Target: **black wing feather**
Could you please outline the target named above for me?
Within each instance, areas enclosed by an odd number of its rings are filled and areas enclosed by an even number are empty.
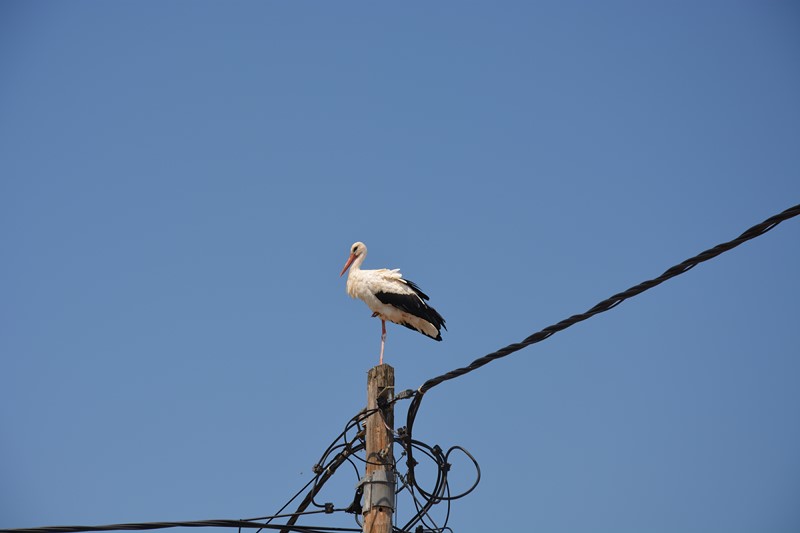
[[[408,286],[421,298],[426,301],[428,301],[429,297],[413,282],[409,280],[405,279],[399,280],[403,282]]]
[[[430,298],[414,283],[406,279],[400,280],[415,292],[412,294],[401,294],[385,292],[379,292],[375,294],[379,301],[387,305],[391,305],[406,312],[429,322],[437,329],[447,329],[445,325],[445,319],[433,308],[424,302]]]

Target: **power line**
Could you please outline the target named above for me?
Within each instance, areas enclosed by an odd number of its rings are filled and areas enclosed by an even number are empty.
[[[222,519],[219,520],[185,521],[179,522],[158,522],[114,524],[95,526],[55,526],[31,528],[9,529],[0,529],[0,533],[76,533],[106,531],[130,531],[151,530],[178,527],[215,527],[284,530],[300,533],[328,533],[361,531],[361,529],[318,526],[306,526],[271,524],[242,520],[232,520]]]
[[[408,410],[406,428],[399,428],[397,437],[407,458],[407,475],[401,478],[403,485],[397,491],[408,490],[417,511],[416,515],[401,529],[395,527],[393,531],[406,531],[418,524],[417,530],[440,531],[448,530],[449,502],[470,493],[480,481],[480,469],[476,460],[465,449],[455,445],[445,453],[437,446],[431,447],[412,438],[412,429],[424,394],[433,387],[471,372],[491,362],[546,339],[554,334],[580,322],[611,309],[628,299],[654,287],[771,230],[780,223],[800,214],[800,205],[796,205],[748,229],[737,238],[709,249],[668,269],[658,277],[641,283],[602,301],[584,313],[574,315],[529,336],[521,342],[512,344],[475,360],[470,364],[428,380],[416,392],[404,391],[392,398],[392,403],[402,399],[413,398]],[[0,533],[75,533],[123,530],[149,530],[179,527],[223,527],[244,529],[279,530],[287,532],[314,533],[358,532],[362,529],[295,525],[302,515],[343,511],[356,514],[360,512],[359,493],[348,509],[334,509],[333,504],[318,505],[313,499],[342,464],[355,458],[367,463],[356,454],[363,450],[363,431],[358,431],[352,439],[348,439],[347,433],[354,428],[361,429],[361,425],[368,417],[376,415],[382,406],[378,409],[364,410],[349,420],[344,429],[330,445],[314,468],[316,476],[301,489],[273,516],[242,520],[211,520],[180,522],[160,522],[117,524],[98,526],[63,526],[11,529],[0,529]],[[462,452],[474,464],[477,474],[474,484],[462,494],[451,496],[447,478],[450,467],[448,460],[453,451]],[[414,448],[429,457],[437,467],[437,479],[431,492],[423,490],[415,479],[414,470],[417,463],[412,456]],[[431,506],[444,501],[447,505],[447,514],[441,527],[435,525],[429,514]],[[288,515],[279,514],[313,483],[313,486],[295,512]],[[271,524],[272,519],[290,517],[287,524]],[[323,511],[305,511],[310,504],[320,507]]]
[[[405,434],[399,431],[396,436],[396,442],[403,448],[403,455],[408,455],[408,448],[412,447],[420,452],[432,462],[436,472],[434,486],[426,491],[414,480],[397,472],[395,461],[394,468],[403,484],[395,490],[397,496],[405,492],[412,502],[416,511],[414,515],[402,529],[395,527],[394,532],[410,532],[418,523],[427,533],[436,533],[449,530],[447,526],[451,501],[462,497],[471,492],[478,485],[481,476],[478,462],[467,450],[460,446],[452,446],[445,452],[438,445],[432,446],[416,440],[407,439]],[[407,390],[399,393],[376,409],[365,409],[349,420],[344,429],[328,447],[313,469],[316,476],[278,511],[280,513],[305,490],[312,486],[286,525],[291,527],[310,505],[323,507],[314,501],[314,497],[319,493],[324,485],[344,462],[349,461],[355,466],[357,479],[363,479],[353,459],[365,465],[373,463],[367,458],[358,455],[365,449],[365,436],[363,425],[370,416],[382,416],[381,410],[398,401],[413,397],[415,391]],[[470,488],[460,494],[451,495],[448,476],[451,466],[448,459],[456,452],[464,455],[476,468],[476,478]],[[356,489],[352,502],[344,511],[358,516],[362,513],[361,500],[363,487],[359,485]],[[437,526],[431,515],[432,508],[439,503],[445,503],[446,510],[442,526]],[[348,431],[358,429],[352,438],[348,438]],[[329,503],[324,506],[334,506]],[[281,531],[291,531],[287,528]]]
[[[572,316],[529,336],[521,342],[512,344],[476,360],[466,367],[456,369],[447,373],[428,380],[419,388],[420,395],[443,382],[466,374],[497,359],[507,356],[530,345],[541,341],[560,331],[600,313],[610,310],[625,300],[642,293],[670,279],[686,272],[701,263],[709,260],[771,230],[781,222],[800,214],[800,205],[796,205],[750,228],[735,239],[718,245],[672,267],[656,278],[641,283],[611,297],[599,303],[586,312]]]
[[[584,313],[576,314],[553,325],[547,327],[531,335],[519,343],[514,343],[475,360],[466,367],[459,368],[428,380],[420,386],[408,409],[406,431],[410,440],[414,423],[424,394],[432,388],[446,381],[462,376],[496,360],[507,356],[531,345],[543,341],[556,333],[615,307],[627,299],[640,294],[670,279],[686,272],[701,263],[711,259],[769,231],[782,222],[800,214],[800,203],[783,211],[744,231],[739,237],[704,251],[668,269],[658,277],[643,282],[600,302]],[[409,446],[408,453],[409,477],[412,484],[414,483],[414,462]]]

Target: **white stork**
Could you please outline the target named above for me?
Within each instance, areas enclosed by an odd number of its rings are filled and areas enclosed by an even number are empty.
[[[361,266],[367,254],[367,246],[361,242],[355,242],[350,249],[350,255],[340,274],[340,278],[350,268],[346,285],[347,292],[351,297],[362,299],[373,312],[372,317],[380,317],[382,330],[381,339],[380,364],[382,364],[386,334],[385,322],[389,321],[417,331],[437,341],[441,341],[441,328],[446,329],[444,318],[425,302],[430,299],[417,285],[403,277],[398,269],[361,270]]]

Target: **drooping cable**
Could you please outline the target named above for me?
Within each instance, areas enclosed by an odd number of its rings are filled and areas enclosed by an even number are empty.
[[[406,476],[398,473],[402,484],[397,493],[408,490],[417,513],[401,529],[393,528],[397,532],[409,532],[412,527],[417,526],[416,530],[441,533],[450,529],[447,525],[450,513],[450,502],[467,495],[475,489],[481,478],[480,467],[474,457],[461,446],[452,446],[445,454],[439,446],[430,446],[412,438],[412,431],[424,394],[432,388],[446,381],[462,376],[498,359],[541,341],[564,329],[615,307],[624,301],[687,271],[694,267],[769,231],[780,223],[800,214],[800,204],[786,210],[750,228],[735,239],[718,245],[672,267],[656,278],[641,283],[602,301],[584,313],[574,315],[531,335],[519,343],[515,343],[475,360],[469,365],[428,380],[416,392],[404,391],[396,396],[390,403],[403,399],[412,398],[407,415],[407,426],[398,431],[397,442],[402,446],[407,466]],[[348,509],[336,508],[331,503],[319,504],[313,499],[344,462],[352,464],[358,478],[359,470],[353,459],[366,463],[367,459],[357,456],[364,449],[363,430],[348,440],[348,432],[379,412],[381,408],[362,411],[348,421],[344,429],[328,447],[314,468],[315,477],[294,495],[275,515],[247,520],[213,520],[178,522],[156,522],[106,525],[102,526],[63,526],[11,529],[0,529],[0,533],[74,533],[122,530],[148,530],[178,527],[222,527],[306,533],[331,533],[349,531],[361,531],[361,529],[296,525],[296,520],[305,515],[343,511],[356,514],[360,513],[359,492]],[[474,464],[477,474],[475,482],[461,494],[451,495],[448,477],[451,466],[448,459],[455,450],[465,454]],[[414,449],[432,461],[436,469],[436,478],[431,488],[423,489],[414,476],[417,463],[413,456]],[[433,505],[446,502],[446,514],[440,527],[430,514]],[[312,487],[293,514],[279,514],[310,486]],[[272,519],[290,517],[287,524],[272,524]],[[311,504],[322,510],[305,511]]]
[[[586,312],[574,315],[535,333],[518,343],[514,343],[475,360],[465,367],[459,368],[428,380],[420,386],[408,409],[406,430],[410,438],[413,432],[413,427],[423,396],[427,391],[444,382],[462,376],[496,360],[507,356],[531,345],[543,341],[556,333],[615,307],[627,299],[642,293],[670,279],[686,272],[698,265],[734,248],[769,231],[782,222],[800,214],[800,205],[795,205],[753,226],[734,239],[717,245],[694,256],[668,269],[658,277],[643,282],[600,302]],[[408,453],[409,475],[411,483],[414,484],[414,461],[410,447]]]
[[[95,526],[54,526],[30,528],[8,529],[0,529],[0,533],[75,533],[109,531],[136,531],[183,527],[199,528],[204,527],[220,527],[279,530],[283,528],[293,532],[304,533],[328,533],[352,531],[361,531],[357,529],[349,528],[314,526],[289,526],[277,524],[269,524],[239,520],[203,520],[201,521],[156,522],[138,523],[114,524]]]
[[[686,272],[701,263],[709,260],[771,230],[780,223],[800,214],[800,205],[796,205],[750,228],[734,239],[704,251],[670,268],[658,277],[643,282],[600,302],[586,312],[574,315],[531,335],[519,343],[514,343],[473,361],[467,366],[427,380],[419,389],[420,394],[416,395],[412,403],[429,390],[445,381],[462,376],[495,360],[511,354],[535,343],[539,342],[564,329],[615,307],[627,299],[642,293],[670,279]]]

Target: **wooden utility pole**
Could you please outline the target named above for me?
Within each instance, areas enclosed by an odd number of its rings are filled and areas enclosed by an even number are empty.
[[[379,403],[385,407],[366,419],[366,451],[367,461],[364,480],[363,533],[392,533],[392,517],[395,505],[394,459],[393,454],[393,432],[394,428],[393,405],[390,401],[394,398],[394,368],[384,363],[369,370],[367,386],[368,397],[367,407],[370,411],[379,407]]]

